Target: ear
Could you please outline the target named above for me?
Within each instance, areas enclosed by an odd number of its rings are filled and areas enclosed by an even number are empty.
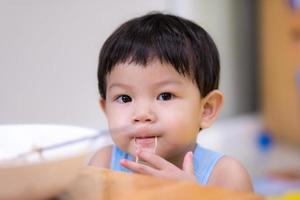
[[[99,98],[99,104],[104,113],[106,114],[106,100],[101,98],[100,100]]]
[[[218,90],[214,90],[208,94],[205,98],[201,100],[202,102],[202,115],[200,118],[200,128],[202,129],[210,127],[217,117],[220,112],[223,105],[224,99],[224,97],[222,93]]]

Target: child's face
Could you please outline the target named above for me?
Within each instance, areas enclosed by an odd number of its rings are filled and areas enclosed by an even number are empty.
[[[155,142],[155,137],[157,137],[157,146],[156,153],[166,159],[171,159],[193,148],[196,142],[196,137],[200,127],[202,108],[200,93],[198,87],[189,77],[181,75],[168,64],[162,64],[158,60],[154,60],[145,67],[133,63],[119,64],[107,76],[107,84],[106,101],[102,100],[101,104],[106,114],[110,129],[132,126],[136,128],[134,134],[120,133],[112,136],[113,140],[121,149],[130,153],[131,155],[135,155],[136,148],[135,143],[135,136],[137,141],[141,145],[148,145]]]

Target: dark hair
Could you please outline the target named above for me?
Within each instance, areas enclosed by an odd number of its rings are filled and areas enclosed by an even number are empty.
[[[214,42],[207,32],[203,28],[188,20],[174,15],[158,13],[152,13],[136,18],[126,22],[116,29],[105,42],[102,48],[99,56],[98,73],[98,86],[101,97],[104,99],[106,98],[106,77],[118,63],[132,62],[145,66],[153,59],[158,59],[163,63],[171,64],[177,72],[185,76],[189,76],[197,83],[201,96],[204,97],[211,91],[218,88],[220,68],[219,54],[216,46]]]

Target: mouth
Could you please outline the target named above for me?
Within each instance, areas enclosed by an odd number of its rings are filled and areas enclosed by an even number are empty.
[[[136,149],[139,149],[153,152],[154,154],[157,146],[158,138],[158,136],[146,136],[144,137],[136,137],[134,138],[134,142]]]
[[[155,143],[155,141],[157,137],[158,136],[148,136],[146,137],[135,137],[135,144],[138,145],[142,146],[147,145],[149,145]]]

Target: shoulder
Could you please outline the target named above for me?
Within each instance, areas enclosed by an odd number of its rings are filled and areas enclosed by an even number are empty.
[[[108,168],[110,168],[110,164],[112,152],[112,145],[108,146],[107,146],[103,148],[102,148],[95,153],[91,158],[89,161],[88,165],[99,167]]]
[[[240,191],[249,192],[253,191],[251,179],[247,171],[243,165],[238,161],[235,159],[231,157],[225,156],[223,156],[217,163],[209,178],[208,183],[208,185],[218,186],[235,190]]]

